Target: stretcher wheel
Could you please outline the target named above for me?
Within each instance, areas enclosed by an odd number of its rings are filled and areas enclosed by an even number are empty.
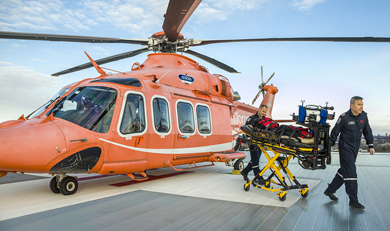
[[[309,190],[300,190],[301,195],[304,199],[305,198],[309,195]]]
[[[269,181],[267,181],[264,186],[264,187],[269,188],[270,188],[271,182]]]
[[[301,194],[303,198],[306,198],[308,196],[309,192],[305,192],[307,193]]]
[[[244,184],[244,189],[245,191],[249,191],[250,189],[250,184]]]
[[[329,165],[331,164],[331,155],[330,153],[327,157],[326,164]]]
[[[285,192],[281,192],[277,194],[279,198],[280,201],[285,201],[286,199],[286,195],[288,194],[284,191]]]

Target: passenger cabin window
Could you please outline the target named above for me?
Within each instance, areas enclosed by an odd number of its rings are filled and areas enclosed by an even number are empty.
[[[121,123],[120,130],[122,134],[139,133],[144,131],[146,126],[145,121],[144,99],[141,95],[135,94],[128,94],[127,97],[124,112]]]
[[[57,102],[51,111],[47,115],[51,114],[52,112],[54,117],[60,118],[76,124],[89,130],[101,133],[107,133],[109,130],[116,102],[117,92],[115,89],[104,87],[91,86],[89,87],[79,87],[66,97]]]
[[[209,108],[205,106],[197,105],[196,108],[197,119],[198,125],[198,130],[200,134],[210,134],[211,132],[211,126],[210,113]]]
[[[170,128],[169,113],[169,109],[167,101],[164,99],[158,98],[154,98],[153,101],[153,110],[154,122],[154,126],[156,131],[161,133],[165,133],[169,132]]]
[[[191,104],[183,102],[179,102],[178,104],[177,102],[177,109],[178,119],[179,129],[181,133],[194,133],[195,129],[194,123],[193,108]]]

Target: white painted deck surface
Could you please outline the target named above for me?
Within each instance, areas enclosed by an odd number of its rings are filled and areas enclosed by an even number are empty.
[[[389,230],[390,224],[388,217],[390,213],[390,183],[390,154],[379,154],[372,156],[365,154],[359,154],[357,162],[359,191],[359,201],[367,207],[364,211],[350,209],[344,186],[335,194],[340,198],[337,204],[322,194],[338,169],[338,156],[335,152],[331,165],[327,169],[311,171],[302,169],[294,159],[290,161],[289,168],[301,184],[308,184],[310,189],[308,198],[302,198],[298,190],[289,190],[286,201],[281,202],[275,193],[252,187],[247,193],[243,188],[244,182],[241,175],[231,175],[232,169],[221,163],[211,167],[190,170],[185,173],[159,179],[155,179],[134,184],[130,178],[124,175],[114,176],[106,176],[87,174],[79,175],[79,188],[75,195],[67,196],[52,193],[49,188],[50,175],[32,175],[26,176],[10,175],[0,179],[0,230],[51,230],[51,226],[58,230],[83,230],[87,229],[102,230],[200,230],[360,230]],[[149,170],[147,174],[153,177],[171,175],[178,172],[170,168]],[[65,226],[57,225],[64,222],[64,216],[69,219]],[[261,158],[261,166],[265,165],[265,158]]]

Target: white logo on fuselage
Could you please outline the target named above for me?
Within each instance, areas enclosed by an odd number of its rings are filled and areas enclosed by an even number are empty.
[[[248,117],[249,116],[243,116],[238,114],[238,112],[236,112],[233,115],[232,119],[231,117],[231,125],[243,125],[245,124]]]

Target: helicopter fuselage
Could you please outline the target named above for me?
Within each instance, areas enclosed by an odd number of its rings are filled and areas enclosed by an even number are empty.
[[[239,108],[233,100],[233,91],[227,78],[219,75],[213,75],[194,61],[181,55],[157,53],[149,55],[147,60],[141,65],[136,63],[130,72],[87,79],[63,88],[63,95],[38,115],[34,114],[31,118],[8,121],[0,124],[0,172],[25,172],[58,174],[73,173],[126,174],[141,172],[149,169],[202,162],[226,162],[232,159],[244,158],[245,154],[232,151],[239,126],[244,124],[247,117],[255,112],[257,108],[246,106],[245,110]]]

